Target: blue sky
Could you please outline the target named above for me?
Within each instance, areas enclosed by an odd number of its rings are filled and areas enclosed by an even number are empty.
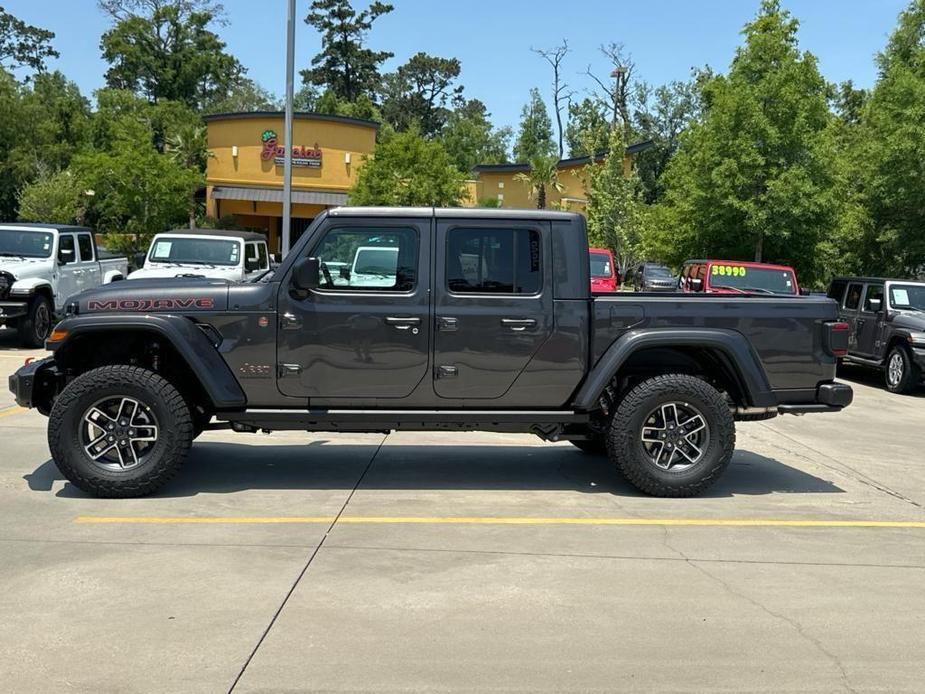
[[[546,0],[491,2],[484,0],[391,0],[396,10],[378,20],[368,40],[372,48],[392,50],[396,55],[385,67],[389,70],[418,51],[461,59],[467,95],[484,100],[498,125],[515,125],[530,87],[539,86],[548,97],[550,76],[546,65],[529,47],[550,47],[567,38],[572,49],[563,70],[570,86],[579,95],[594,85],[582,74],[588,65],[602,73],[605,66],[597,46],[610,41],[622,42],[635,60],[638,76],[653,84],[689,77],[691,67],[707,65],[725,71],[739,42],[741,28],[756,12],[759,0],[568,0],[559,3]],[[783,0],[783,4],[801,21],[800,46],[816,54],[825,77],[834,83],[851,78],[860,86],[870,86],[876,78],[873,58],[884,44],[907,0]],[[109,21],[97,8],[95,0],[4,0],[5,9],[28,22],[56,32],[55,46],[62,55],[53,67],[60,69],[87,94],[103,85],[104,62],[100,59],[99,38]],[[231,51],[248,69],[248,75],[278,95],[284,91],[285,0],[224,0],[228,24],[217,29]],[[299,21],[297,29],[297,69],[305,66],[320,47],[320,39],[311,27]],[[310,0],[298,0],[299,17],[306,15]],[[356,6],[365,6],[365,0],[356,0]]]

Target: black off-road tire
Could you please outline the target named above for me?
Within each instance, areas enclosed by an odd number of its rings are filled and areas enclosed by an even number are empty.
[[[95,369],[83,374],[69,384],[55,401],[49,418],[48,437],[49,447],[56,465],[69,481],[82,490],[99,497],[114,498],[138,497],[152,493],[172,478],[184,462],[193,438],[193,421],[187,404],[175,386],[156,373],[136,366],[114,365]],[[108,396],[133,398],[151,410],[158,426],[158,436],[147,459],[136,467],[123,470],[106,470],[95,464],[86,452],[80,439],[83,416],[93,404]]]
[[[35,294],[30,301],[25,315],[18,319],[18,333],[21,346],[29,348],[41,348],[53,328],[53,309],[48,298],[42,294]]]
[[[608,440],[608,451],[611,461],[634,486],[648,494],[660,497],[691,497],[701,493],[717,480],[729,463],[735,447],[735,426],[733,416],[723,395],[703,380],[687,374],[669,374],[650,378],[633,387],[621,400],[612,419]],[[677,471],[656,466],[646,453],[641,440],[642,430],[648,415],[662,405],[671,402],[689,403],[699,411],[708,424],[709,439],[702,457],[689,468]]]
[[[606,436],[602,434],[589,433],[590,438],[582,440],[571,440],[570,443],[586,454],[602,456],[607,454],[607,445]]]
[[[888,391],[899,394],[909,394],[915,390],[921,379],[921,371],[915,363],[907,347],[900,345],[896,345],[890,350],[884,370],[884,381]],[[890,369],[894,356],[902,361],[902,373],[898,381],[891,382]]]

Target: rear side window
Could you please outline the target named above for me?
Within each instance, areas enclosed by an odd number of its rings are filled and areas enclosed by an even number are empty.
[[[91,236],[88,234],[78,234],[78,242],[81,261],[90,261],[94,260],[93,253],[93,246]]]
[[[449,290],[458,293],[535,294],[541,290],[541,237],[537,231],[528,229],[470,229],[459,228],[448,231],[446,245],[446,279]]]
[[[847,284],[845,281],[836,281],[831,284],[827,294],[828,297],[835,300],[840,303],[842,302]]]
[[[853,310],[858,308],[862,292],[862,285],[859,283],[853,283],[849,285],[845,299],[844,308]]]

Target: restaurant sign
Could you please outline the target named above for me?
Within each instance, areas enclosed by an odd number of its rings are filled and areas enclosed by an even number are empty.
[[[261,155],[262,160],[267,161],[273,160],[275,164],[280,166],[284,165],[285,148],[279,144],[277,133],[268,129],[263,132],[261,137],[263,144]],[[322,153],[317,143],[313,147],[299,146],[292,146],[292,162],[293,166],[320,168],[322,160]]]

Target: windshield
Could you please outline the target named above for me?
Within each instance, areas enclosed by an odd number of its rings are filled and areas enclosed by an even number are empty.
[[[670,269],[664,266],[658,265],[649,265],[645,267],[644,273],[649,277],[656,278],[666,278],[673,279],[674,276]]]
[[[49,232],[11,229],[0,229],[0,256],[9,256],[31,258],[47,258],[51,256],[53,245],[53,234]]]
[[[791,271],[772,268],[735,265],[713,264],[710,271],[710,286],[714,288],[730,288],[761,293],[796,294],[796,285],[794,276]]]
[[[234,240],[178,237],[157,238],[152,246],[149,258],[152,262],[190,264],[235,266],[239,264],[240,256],[240,241]]]
[[[609,255],[598,252],[590,252],[590,273],[592,277],[613,277],[611,262]]]
[[[889,292],[890,296],[890,305],[892,309],[925,311],[925,284],[891,284]]]
[[[357,252],[354,262],[353,273],[358,274],[395,276],[397,270],[398,248],[384,248],[380,249],[368,248],[361,248]]]

